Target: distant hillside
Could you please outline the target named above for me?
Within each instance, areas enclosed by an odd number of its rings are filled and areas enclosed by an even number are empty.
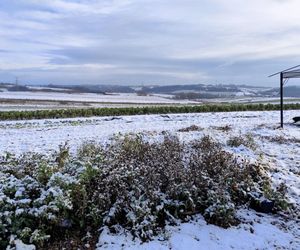
[[[299,97],[300,99],[300,86],[285,86],[284,89],[284,96],[287,97]],[[269,90],[263,91],[261,93],[266,96],[276,96],[276,97],[280,95],[280,89],[278,88],[274,88]]]
[[[30,91],[30,88],[26,87],[28,86],[18,85],[13,85],[15,86],[8,87],[7,90],[10,91]]]
[[[4,82],[0,83],[0,88],[6,88],[11,87],[15,84],[7,83],[2,83]]]
[[[113,93],[135,93],[138,95],[169,95],[175,99],[183,99],[196,100],[205,99],[224,98],[247,97],[279,97],[279,88],[271,88],[252,86],[247,85],[219,84],[214,85],[210,84],[206,85],[202,84],[172,85],[142,86],[108,85],[70,85],[50,84],[46,86],[22,85],[17,85],[10,83],[0,83],[0,91],[19,91],[42,92],[74,93],[94,93],[106,95]],[[284,95],[287,97],[300,97],[300,86],[285,86],[284,91]]]
[[[134,93],[135,91],[134,89],[128,86],[110,85],[55,85],[51,84],[46,87],[53,88],[61,88],[68,89],[72,90],[76,92],[89,93],[99,93],[103,94],[108,93]]]
[[[208,85],[199,84],[195,85],[173,85],[163,86],[143,87],[142,90],[143,92],[161,94],[172,94],[182,92],[238,92],[239,90],[238,86],[232,85]]]

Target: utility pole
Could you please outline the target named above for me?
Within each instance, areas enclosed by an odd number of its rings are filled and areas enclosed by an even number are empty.
[[[281,108],[280,112],[281,111],[280,115],[281,119],[281,128],[283,128],[283,87],[284,81],[283,76],[283,72],[281,72],[280,75],[280,110]]]

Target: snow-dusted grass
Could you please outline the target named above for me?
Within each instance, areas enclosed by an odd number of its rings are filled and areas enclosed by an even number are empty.
[[[99,238],[98,249],[300,249],[299,219],[300,189],[299,179],[300,159],[300,127],[287,123],[284,130],[278,129],[279,112],[261,112],[190,114],[171,115],[163,116],[158,115],[146,116],[129,116],[112,119],[108,117],[98,118],[92,118],[10,122],[0,122],[0,152],[9,151],[19,154],[28,151],[40,152],[42,153],[56,150],[60,144],[67,140],[74,154],[81,143],[87,141],[94,141],[98,143],[110,143],[113,135],[119,132],[124,133],[134,133],[141,132],[150,142],[161,141],[167,131],[178,136],[181,142],[188,143],[193,140],[208,135],[223,144],[227,151],[240,156],[252,162],[259,161],[266,166],[266,173],[271,179],[274,186],[278,186],[282,182],[286,184],[288,193],[288,198],[295,208],[294,213],[287,216],[261,214],[244,208],[238,211],[238,216],[242,222],[239,226],[235,226],[228,229],[224,229],[211,225],[207,225],[202,216],[194,216],[194,220],[177,226],[168,226],[164,236],[157,236],[154,240],[141,245],[141,241],[133,238],[131,234],[122,230],[117,234],[112,234],[106,229],[102,231]],[[250,135],[254,140],[255,146],[250,148],[242,144],[236,147],[227,143],[233,137],[245,136]],[[299,111],[285,111],[285,121],[290,121],[293,116],[299,115]],[[194,125],[199,129],[185,129]],[[279,136],[286,139],[277,141]]]
[[[53,119],[21,121],[0,121],[0,152],[9,151],[17,154],[30,151],[42,153],[57,150],[60,144],[67,142],[73,153],[83,141],[91,141],[102,142],[109,141],[113,134],[117,133],[144,132],[158,136],[164,130],[175,133],[182,140],[190,140],[198,136],[206,134],[211,135],[221,141],[227,141],[230,135],[235,135],[253,133],[259,136],[283,136],[286,138],[299,137],[299,127],[290,124],[293,116],[298,116],[300,111],[295,111],[285,111],[285,117],[286,125],[284,130],[278,129],[280,116],[279,111],[247,112],[213,113],[177,114],[163,115],[152,115],[130,116],[108,117],[75,118],[63,119]],[[194,125],[196,125],[204,130],[188,133],[179,132],[177,130]],[[231,134],[225,133],[221,130],[215,129],[215,127],[221,127],[227,125],[232,126]]]

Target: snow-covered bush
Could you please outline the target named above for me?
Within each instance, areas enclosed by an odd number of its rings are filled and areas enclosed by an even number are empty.
[[[93,143],[86,143],[79,149],[78,154],[70,156],[67,145],[62,146],[57,154],[48,156],[30,154],[17,157],[10,155],[0,158],[0,248],[4,248],[8,243],[11,236],[16,237],[27,243],[33,243],[40,247],[49,245],[56,241],[63,241],[66,236],[74,235],[84,238],[88,234],[96,232],[103,227],[107,227],[116,232],[121,226],[143,240],[149,240],[155,235],[161,233],[167,224],[175,224],[181,220],[189,220],[193,214],[202,213],[207,222],[226,227],[239,223],[234,213],[237,207],[248,204],[253,197],[265,197],[281,201],[275,209],[282,209],[285,201],[284,193],[272,189],[269,180],[258,164],[251,163],[224,150],[223,146],[206,136],[187,145],[180,142],[176,137],[167,134],[161,142],[148,142],[142,135],[120,136],[112,143],[102,147]]]
[[[253,135],[248,133],[249,134],[247,134],[243,136],[242,135],[230,137],[227,143],[227,145],[234,147],[240,147],[238,146],[243,145],[251,149],[255,149],[256,147],[255,141]]]
[[[237,219],[235,217],[235,205],[231,199],[229,192],[228,192],[221,190],[213,191],[215,190],[209,190],[208,193],[208,199],[207,201],[210,205],[205,209],[204,216],[207,222],[214,224],[216,224],[225,228],[238,223]]]

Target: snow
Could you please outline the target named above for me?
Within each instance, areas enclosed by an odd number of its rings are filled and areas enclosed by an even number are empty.
[[[100,117],[82,118],[34,120],[26,121],[0,121],[0,152],[8,151],[19,154],[27,151],[42,152],[52,151],[58,149],[58,145],[67,142],[73,152],[83,141],[89,141],[104,142],[108,140],[115,134],[121,132],[121,133],[140,132],[153,133],[157,135],[165,130],[175,133],[183,140],[191,140],[204,134],[208,134],[220,140],[227,139],[221,131],[212,128],[215,126],[222,126],[229,125],[233,127],[233,134],[246,133],[250,132],[255,134],[272,136],[281,135],[288,138],[291,137],[299,136],[299,127],[287,124],[285,130],[276,129],[278,126],[279,116],[279,112],[275,111],[267,112],[246,112],[212,113],[174,114],[165,116],[157,115],[128,116],[118,117]],[[186,133],[177,132],[178,129],[187,127],[193,125],[197,125],[205,130]],[[285,120],[290,122],[292,117],[299,115],[299,111],[287,111],[285,114]]]
[[[246,96],[250,93],[243,91],[237,93],[235,97],[224,97],[212,99],[190,100],[175,100],[173,95],[165,94],[150,94],[146,96],[140,96],[135,93],[113,93],[107,94],[85,93],[67,93],[51,92],[5,91],[0,93],[0,111],[8,111],[49,109],[74,108],[99,107],[122,107],[154,105],[177,105],[188,104],[211,103],[272,103],[274,104],[279,103],[279,99],[275,97]],[[286,98],[284,103],[299,103],[299,98]]]
[[[175,103],[195,103],[195,102],[183,100],[181,101],[173,100],[169,98],[171,96],[155,95],[140,96],[134,93],[114,93],[106,95],[102,94],[90,93],[73,93],[67,94],[69,93],[35,92],[30,92],[15,91],[11,92],[0,92],[0,99],[29,100],[59,101],[69,101],[86,102],[91,103],[89,102],[110,103],[151,103],[160,104],[164,103],[168,104]]]
[[[278,97],[267,97],[255,96],[251,95],[251,93],[238,92],[235,96],[236,97],[225,98],[227,97],[212,99],[207,100],[212,103],[239,103],[264,104],[270,103],[271,104],[280,104],[280,101]],[[285,104],[299,103],[299,98],[295,97],[286,97],[284,101]]]
[[[294,236],[280,229],[271,223],[278,223],[272,216],[264,215],[256,215],[253,211],[241,210],[239,215],[244,218],[244,222],[238,226],[225,229],[212,225],[208,225],[205,221],[202,216],[196,216],[192,222],[184,223],[178,226],[168,227],[167,232],[167,240],[163,240],[158,237],[152,241],[144,243],[134,239],[128,232],[122,231],[118,235],[110,234],[108,230],[104,229],[99,238],[98,246],[97,250],[105,249],[114,250],[120,249],[125,250],[151,250],[155,249],[168,250],[180,250],[184,249],[195,250],[219,249],[226,250],[237,249],[241,250],[256,249],[297,249],[300,245],[299,239],[294,238]]]
[[[285,129],[279,129],[279,111],[266,111],[262,112],[244,112],[185,114],[106,117],[76,118],[52,120],[0,121],[0,154],[6,151],[19,154],[29,151],[45,153],[50,151],[57,150],[59,145],[67,141],[73,153],[82,142],[93,141],[100,143],[109,142],[116,133],[141,133],[150,140],[160,140],[166,131],[178,136],[180,140],[187,143],[208,134],[225,145],[228,139],[232,136],[244,135],[250,133],[253,137],[257,147],[252,150],[242,145],[238,148],[226,146],[227,150],[251,160],[259,159],[268,166],[268,174],[275,186],[284,182],[288,189],[288,200],[297,207],[299,213],[300,199],[300,183],[299,179],[300,159],[300,127],[290,123],[293,116],[299,116],[299,111],[285,111]],[[97,250],[104,249],[140,249],[144,250],[153,249],[174,249],[178,250],[187,249],[287,249],[300,249],[299,215],[292,218],[257,213],[253,210],[241,209],[238,214],[241,221],[240,225],[226,229],[211,225],[207,225],[202,216],[195,216],[192,221],[174,226],[168,226],[165,235],[157,236],[153,241],[142,243],[124,230],[115,236],[105,229],[100,234]],[[183,132],[177,131],[195,124],[202,129],[197,131]],[[280,136],[289,141],[281,143],[275,142],[268,139]],[[227,125],[231,126],[232,130],[222,132],[221,127]],[[17,193],[22,193],[21,188]]]
[[[37,248],[33,245],[27,245],[22,242],[23,241],[17,240],[15,242],[16,246],[16,250],[34,250]]]
[[[13,249],[12,247],[7,247],[7,250],[36,250],[36,247],[33,245],[24,244],[21,240],[13,238],[15,237],[13,236],[12,238],[11,236],[10,243],[14,245]]]

